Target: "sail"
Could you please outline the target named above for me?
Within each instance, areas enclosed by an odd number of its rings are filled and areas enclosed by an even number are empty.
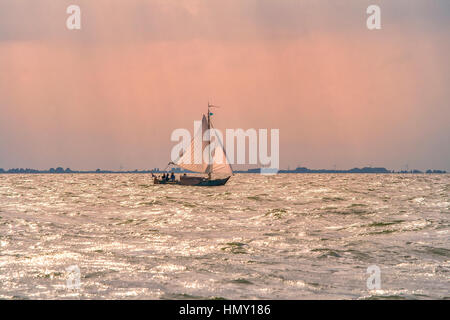
[[[212,134],[218,141],[211,146],[210,140],[211,134],[208,128],[208,121],[204,114],[203,116],[201,126],[195,134],[189,146],[182,155],[182,156],[174,163],[180,167],[193,172],[223,175],[231,176],[233,174],[232,169],[227,159],[226,154],[221,139],[214,134]],[[203,159],[204,151],[213,158],[209,159]],[[215,148],[213,154],[209,153],[211,147]]]
[[[211,173],[214,174],[218,174],[231,176],[233,174],[232,169],[228,161],[224,150],[222,145],[218,145],[215,149],[213,158],[213,162],[209,169],[210,169]]]
[[[207,169],[207,163],[203,159],[203,151],[209,143],[208,141],[203,141],[203,137],[204,133],[208,128],[208,124],[205,115],[203,115],[201,128],[195,133],[194,137],[191,141],[190,145],[180,158],[175,162],[176,165],[187,170],[200,173],[205,173]]]
[[[214,138],[213,142],[206,147],[213,148],[212,158],[207,162],[211,165],[207,166],[206,173],[231,176],[233,174],[232,169],[227,158],[221,139],[221,134],[214,129],[207,138]]]

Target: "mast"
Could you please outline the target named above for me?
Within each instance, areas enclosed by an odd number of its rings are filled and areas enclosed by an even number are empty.
[[[208,123],[207,122],[208,125],[208,131],[210,128],[210,104],[208,101],[208,119],[207,117]]]
[[[211,180],[211,164],[212,162],[210,149],[211,141],[209,141],[208,148],[209,149],[208,152],[209,161],[208,166],[208,179]],[[207,127],[208,131],[209,139],[211,138],[210,134],[210,130],[211,126],[210,123],[210,104],[208,100],[208,110]]]

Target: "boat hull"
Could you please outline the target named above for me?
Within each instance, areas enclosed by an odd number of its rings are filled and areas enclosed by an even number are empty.
[[[206,180],[202,181],[198,184],[195,185],[198,186],[221,186],[226,184],[230,177],[229,177],[222,179]]]
[[[163,181],[155,180],[154,184],[171,184],[189,186],[221,186],[226,184],[230,177],[225,178],[221,179],[213,179],[209,180],[204,178],[198,177],[181,177],[180,181],[174,181],[176,182],[168,181]]]
[[[162,180],[154,180],[154,184],[167,184],[176,185],[180,183],[177,181],[172,181],[168,180],[170,181]]]

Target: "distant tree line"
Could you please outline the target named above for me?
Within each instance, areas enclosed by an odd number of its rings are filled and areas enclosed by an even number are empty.
[[[378,174],[397,173],[420,174],[425,172],[419,171],[421,170],[400,171],[389,170],[383,167],[375,167],[353,168],[348,170],[326,169],[311,169],[304,167],[297,167],[296,169],[290,170],[284,170],[282,169],[277,172],[280,173],[374,173]],[[244,171],[234,171],[237,173],[260,173],[262,169],[258,168],[250,169]],[[433,170],[429,169],[424,173],[444,174],[447,172],[443,170]]]
[[[69,168],[65,169],[61,167],[51,168],[47,170],[41,170],[26,168],[13,168],[6,170],[0,167],[0,174],[4,174],[11,173],[15,174],[18,173],[22,174],[33,173],[48,173],[52,174],[85,173],[151,173],[151,170],[144,170],[140,171],[136,169],[132,171],[116,171],[97,169],[93,171],[89,171],[72,170]]]

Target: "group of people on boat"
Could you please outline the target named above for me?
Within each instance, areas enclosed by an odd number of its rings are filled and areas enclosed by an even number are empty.
[[[152,176],[155,184],[167,183],[170,182],[174,183],[176,182],[176,178],[174,172],[172,172],[169,176],[169,173],[163,173],[161,177],[155,176],[152,172]],[[186,174],[183,175],[186,176]]]

